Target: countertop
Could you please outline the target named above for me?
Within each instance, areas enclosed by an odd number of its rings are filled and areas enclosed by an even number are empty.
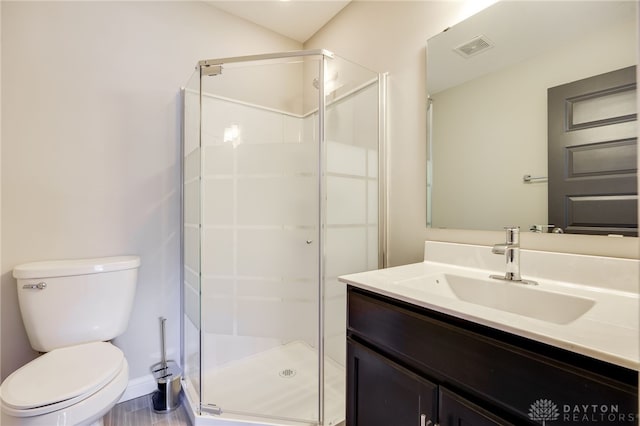
[[[538,285],[528,287],[527,292],[552,292],[595,301],[588,311],[577,318],[563,323],[539,319],[460,300],[446,285],[440,284],[449,274],[492,282],[488,277],[489,273],[501,272],[426,260],[420,263],[341,276],[340,281],[356,287],[429,309],[507,332],[634,370],[640,369],[639,352],[640,347],[639,320],[640,300],[637,292],[575,283],[551,280],[547,278],[524,277],[538,281]],[[535,293],[522,293],[532,295],[527,302],[535,305]],[[539,309],[557,309],[538,305]],[[586,259],[592,263],[598,259]],[[505,285],[524,285],[514,283]]]

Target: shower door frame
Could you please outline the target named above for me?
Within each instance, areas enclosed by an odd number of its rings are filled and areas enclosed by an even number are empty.
[[[223,65],[233,63],[252,62],[311,56],[321,56],[318,74],[318,156],[317,160],[318,174],[318,262],[318,331],[318,425],[324,425],[325,392],[324,373],[325,296],[324,239],[326,215],[325,205],[326,189],[324,170],[326,154],[325,125],[326,102],[325,85],[325,76],[327,61],[335,57],[334,53],[325,49],[315,49],[202,60],[198,62],[196,68],[199,74],[199,90],[198,135],[200,149],[202,149],[202,78],[221,74]],[[388,267],[388,227],[387,223],[388,204],[386,146],[387,132],[386,120],[387,98],[387,73],[377,73],[378,93],[378,268]],[[180,346],[180,363],[185,368],[184,311],[184,176],[184,109],[182,131],[180,173],[181,178],[180,193],[181,206],[180,213],[180,263],[180,327],[181,331]],[[222,407],[203,403],[202,398],[202,316],[199,310],[199,328],[200,338],[199,359],[198,410],[195,414],[199,416],[203,413],[214,414],[222,414]]]

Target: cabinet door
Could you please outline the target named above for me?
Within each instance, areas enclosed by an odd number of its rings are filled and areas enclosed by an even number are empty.
[[[445,388],[440,387],[439,398],[439,414],[440,426],[497,426],[510,425],[512,424],[448,390]]]
[[[422,425],[427,426],[435,423],[435,413],[437,397],[437,386],[359,344],[349,340],[347,344],[347,375],[347,426],[415,426]]]

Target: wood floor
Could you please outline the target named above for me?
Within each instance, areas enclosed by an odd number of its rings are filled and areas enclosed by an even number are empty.
[[[165,414],[154,413],[150,394],[118,404],[104,417],[104,426],[191,426],[185,407],[182,405],[173,411]]]
[[[147,395],[118,404],[104,417],[104,426],[191,426],[186,408],[182,405],[170,413],[160,414],[154,412],[151,399],[151,395]],[[345,426],[344,422],[335,426]]]

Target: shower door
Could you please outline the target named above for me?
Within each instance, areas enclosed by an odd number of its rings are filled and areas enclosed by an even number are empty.
[[[255,421],[334,425],[344,420],[345,310],[345,290],[337,276],[379,267],[379,75],[324,51],[306,51],[280,54],[202,61],[196,90],[185,90],[184,217],[184,352],[187,387],[192,400],[199,400],[202,413]]]

